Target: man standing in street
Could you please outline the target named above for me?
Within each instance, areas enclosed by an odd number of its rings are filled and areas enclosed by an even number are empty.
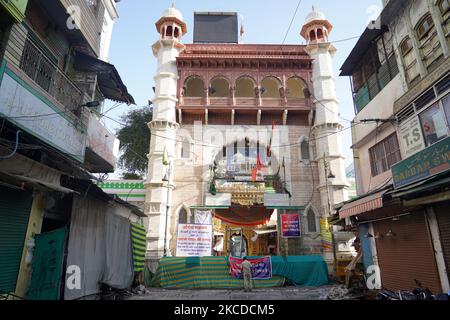
[[[244,282],[244,291],[246,292],[250,292],[252,289],[252,273],[251,269],[252,265],[250,261],[249,262],[245,256],[243,259],[243,262],[241,263],[242,271]]]

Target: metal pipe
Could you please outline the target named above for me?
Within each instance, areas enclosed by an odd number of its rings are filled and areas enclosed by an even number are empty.
[[[8,155],[4,156],[0,156],[0,159],[9,159],[13,157],[16,153],[18,149],[19,141],[19,134],[22,132],[19,130],[17,130],[16,135],[16,140],[14,150]]]

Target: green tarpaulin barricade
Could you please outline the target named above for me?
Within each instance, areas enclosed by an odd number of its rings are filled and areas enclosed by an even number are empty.
[[[146,231],[144,227],[138,224],[131,223],[131,234],[133,254],[133,260],[134,272],[142,272],[144,269],[145,260],[146,240]]]
[[[165,257],[160,260],[159,266],[151,282],[151,286],[166,288],[201,289],[243,289],[243,280],[232,277],[229,273],[229,265],[227,257],[207,257],[195,258],[173,257]],[[253,282],[255,288],[265,288],[282,286],[287,279],[296,285],[309,286],[319,286],[328,284],[328,276],[327,265],[321,256],[292,256],[284,258],[277,256],[272,256],[272,272],[273,276],[271,279],[255,280]]]

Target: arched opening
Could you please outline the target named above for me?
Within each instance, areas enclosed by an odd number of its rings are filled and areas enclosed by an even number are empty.
[[[288,99],[291,98],[291,99],[300,98],[305,98],[304,91],[305,86],[304,86],[303,82],[300,78],[294,77],[288,79],[286,84],[287,86],[286,95]]]
[[[304,161],[309,161],[310,159],[310,152],[309,143],[307,139],[303,139],[301,143],[300,148],[301,160]]]
[[[198,76],[194,76],[187,79],[185,86],[186,90],[185,91],[185,96],[188,97],[205,97],[205,93],[204,84],[203,80],[199,77]]]
[[[238,234],[237,235],[236,233],[231,236],[230,241],[230,246],[229,244],[230,252],[231,256],[236,257],[243,257],[247,256],[248,248],[248,243],[246,237],[240,233]]]
[[[173,30],[172,26],[167,26],[166,29],[166,34],[165,32],[166,37],[172,37],[173,35]]]
[[[179,33],[180,35],[179,28],[176,27],[174,32],[174,36],[175,38],[179,38]]]
[[[216,77],[218,78],[214,78],[211,82],[210,89],[210,97],[229,97],[230,95],[230,89],[228,81],[224,78],[220,77]]]
[[[280,90],[279,90],[281,86],[279,80],[274,77],[266,77],[261,83],[261,96],[264,98],[280,98]]]
[[[317,29],[317,38],[319,39],[323,39],[323,33],[322,29]]]
[[[178,224],[187,224],[188,222],[188,215],[187,210],[183,207],[182,207],[179,212],[178,215]]]
[[[306,218],[307,222],[306,224],[307,226],[307,232],[310,233],[314,233],[318,232],[316,215],[313,209],[310,207],[307,212]]]
[[[236,86],[235,97],[241,98],[239,97],[246,98],[244,97],[251,98],[255,97],[255,84],[253,80],[251,78],[247,77],[240,77],[236,82]]]
[[[185,137],[182,143],[181,150],[181,158],[185,159],[189,159],[191,156],[191,143],[187,137]]]
[[[310,41],[315,41],[316,39],[316,37],[315,30],[311,30],[310,33],[310,37],[309,35]]]

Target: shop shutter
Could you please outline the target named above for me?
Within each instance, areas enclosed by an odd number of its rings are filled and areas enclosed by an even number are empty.
[[[409,215],[401,216],[399,221],[387,220],[378,221],[373,223],[375,234],[382,234],[384,237],[376,239],[378,260],[381,271],[382,285],[386,288],[392,290],[412,290],[416,285],[413,279],[416,279],[435,293],[441,292],[441,287],[431,237],[425,219],[424,212],[415,212]],[[390,229],[395,233],[395,237],[385,237]]]
[[[32,197],[31,193],[11,189],[0,186],[0,290],[4,292],[14,292],[16,285],[24,244],[25,237],[32,203]]]
[[[436,216],[439,228],[441,245],[442,247],[444,258],[445,263],[448,276],[450,279],[450,205],[435,207],[433,208],[436,212]]]

